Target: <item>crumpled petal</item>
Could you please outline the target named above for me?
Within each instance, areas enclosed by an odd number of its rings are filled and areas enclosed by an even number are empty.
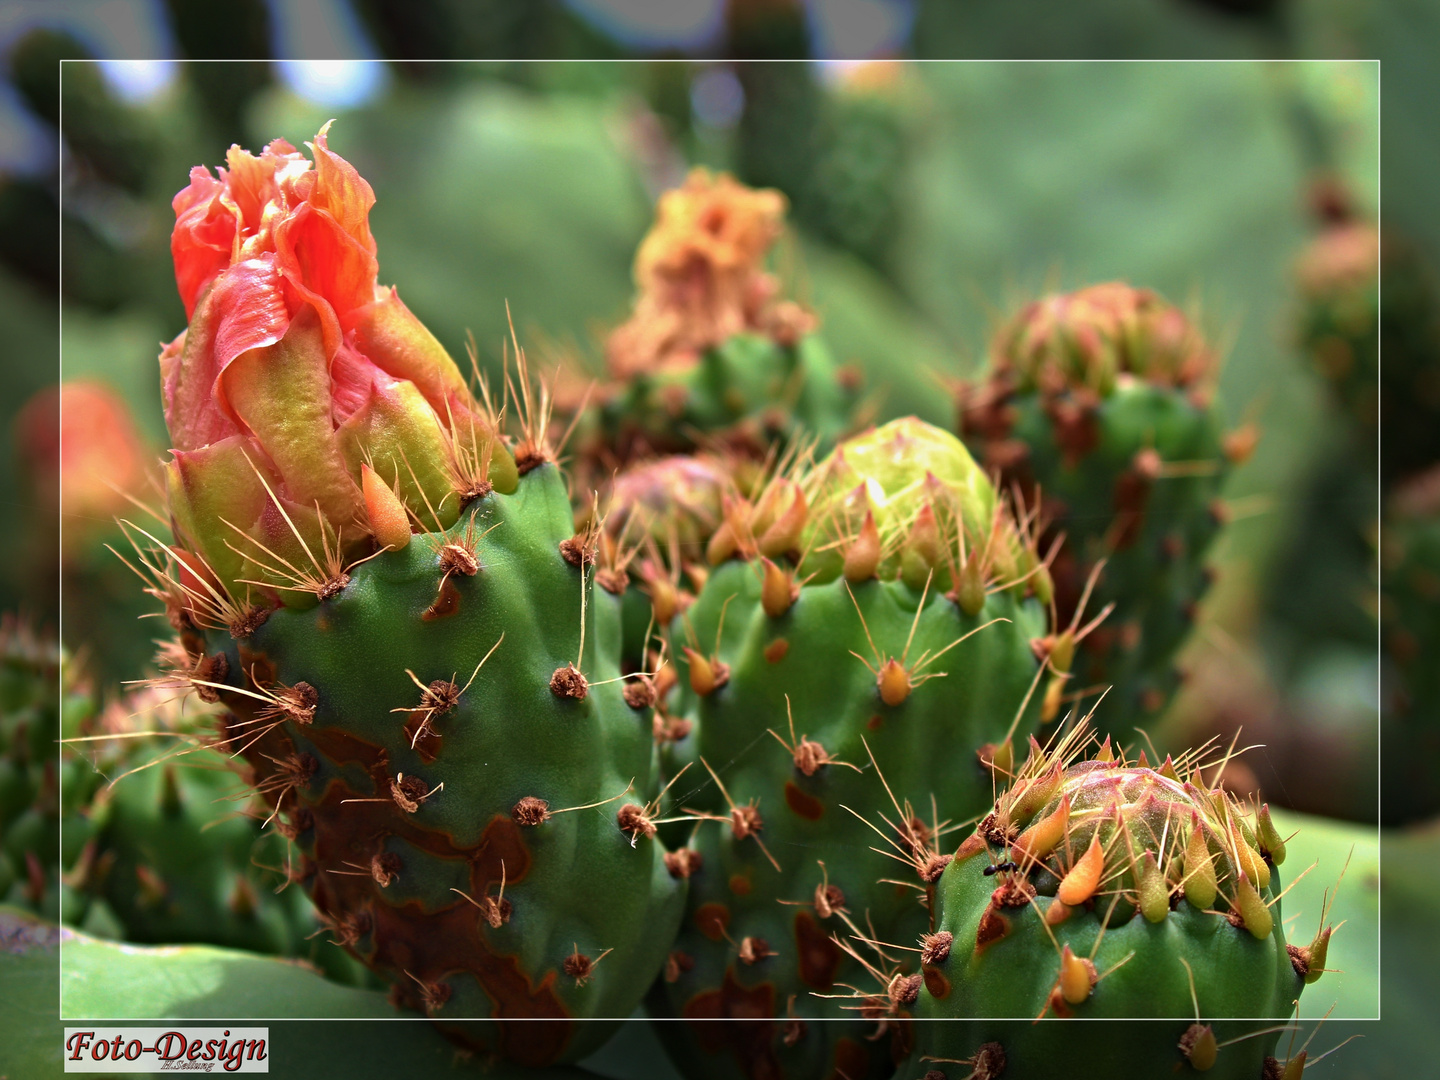
[[[236,227],[235,215],[223,204],[224,183],[212,176],[206,166],[196,166],[190,171],[190,184],[175,195],[172,204],[177,218],[170,242],[177,286],[188,319],[192,317],[200,295],[213,278],[230,264]]]

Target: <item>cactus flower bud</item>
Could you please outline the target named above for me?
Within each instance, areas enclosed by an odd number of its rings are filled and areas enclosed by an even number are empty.
[[[328,124],[312,142],[313,163],[284,140],[275,140],[258,156],[233,146],[217,177],[199,165],[173,203],[177,219],[171,241],[177,284],[190,326],[160,353],[165,416],[174,448],[166,477],[175,524],[184,541],[201,553],[230,590],[258,581],[273,586],[287,604],[304,592],[283,572],[285,564],[308,565],[314,552],[350,552],[373,530],[361,478],[362,461],[414,511],[429,505],[443,527],[459,513],[456,439],[494,441],[455,363],[392,289],[378,285],[376,246],[367,224],[374,192],[353,166],[327,148]],[[483,456],[473,444],[469,458],[493,465],[507,455],[496,443]]]

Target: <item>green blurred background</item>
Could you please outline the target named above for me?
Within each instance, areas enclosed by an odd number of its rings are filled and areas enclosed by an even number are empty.
[[[56,377],[102,379],[129,406],[150,461],[166,446],[154,365],[159,346],[185,326],[169,263],[170,200],[191,167],[281,135],[298,145],[334,116],[331,144],[374,185],[381,274],[458,357],[472,333],[483,365],[497,369],[510,310],[522,343],[546,368],[566,358],[599,367],[603,334],[628,311],[631,261],[657,195],[699,162],[787,192],[794,227],[781,266],[796,293],[819,311],[830,346],[884,391],[883,413],[954,423],[946,380],[978,368],[993,321],[1036,291],[1121,277],[1192,305],[1227,355],[1220,390],[1230,425],[1257,420],[1264,438],[1225,492],[1233,521],[1214,559],[1219,575],[1184,659],[1191,678],[1157,738],[1176,745],[1244,728],[1250,779],[1272,803],[1359,822],[1375,822],[1378,790],[1374,467],[1296,344],[1295,256],[1317,231],[1305,197],[1318,174],[1340,175],[1364,219],[1379,212],[1381,78],[1384,84],[1384,220],[1433,264],[1440,261],[1440,219],[1429,206],[1440,150],[1430,112],[1440,80],[1427,52],[1440,20],[1432,4],[1309,0],[1106,0],[1094,4],[743,0],[675,3],[663,29],[643,25],[626,2],[328,0],[318,3],[139,1],[115,4],[7,3],[0,29],[7,78],[0,99],[0,322],[5,328],[1,498],[18,525],[0,534],[0,606],[57,626],[104,687],[144,675],[152,650],[135,581],[102,546],[116,536],[96,504],[70,508],[62,559],[53,524],[58,502],[42,469],[44,423],[15,423],[22,405]],[[900,57],[1346,57],[1332,62],[907,63]],[[1320,1075],[1420,1075],[1380,1070],[1353,1048],[1325,1062]],[[574,57],[557,63],[446,62],[448,57]],[[736,65],[735,58],[801,56],[815,62]],[[1422,884],[1397,878],[1395,896],[1423,895]],[[1375,875],[1348,885],[1373,904]]]

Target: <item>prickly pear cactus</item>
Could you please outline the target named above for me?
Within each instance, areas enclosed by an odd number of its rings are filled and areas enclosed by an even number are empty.
[[[599,387],[599,429],[580,433],[581,456],[605,473],[639,455],[693,450],[701,443],[726,445],[757,457],[798,431],[831,442],[850,426],[858,401],[858,380],[838,368],[815,329],[816,318],[793,301],[778,299],[778,281],[763,268],[768,252],[782,234],[786,199],[778,191],[750,189],[726,176],[695,169],[683,186],[660,197],[655,225],[640,246],[635,263],[637,297],[631,317],[611,334],[606,351],[610,378]]]
[[[1279,866],[1286,850],[1265,806],[1245,808],[1224,790],[1207,785],[1202,770],[1222,764],[1189,756],[1152,766],[1116,757],[1107,738],[1091,759],[1080,760],[1077,751],[1089,734],[1083,726],[1073,730],[1048,753],[1035,744],[1013,783],[959,848],[937,882],[933,927],[919,940],[923,969],[909,987],[917,1018],[1026,1017],[1193,1018],[1285,1018],[1293,1012],[1301,990],[1323,973],[1332,928],[1323,921],[1308,946],[1287,945],[1280,910]]]
[[[1097,608],[1114,603],[1114,615],[1093,633],[1076,657],[1077,687],[1111,687],[1109,714],[1127,722],[1156,715],[1167,704],[1180,681],[1172,663],[1208,583],[1203,558],[1224,517],[1217,499],[1231,459],[1240,460],[1254,447],[1253,427],[1223,437],[1213,400],[1214,354],[1190,319],[1152,292],[1115,282],[1034,300],[1003,325],[993,341],[989,369],[981,381],[960,387],[959,410],[962,435],[987,469],[998,473],[1004,486],[1017,484],[1032,506],[1039,499],[1050,540],[1063,531],[1066,540],[1052,567],[1059,620],[1065,623],[1097,573],[1091,597]]]
[[[1440,779],[1435,772],[1440,759],[1440,674],[1434,661],[1440,646],[1440,469],[1439,465],[1408,483],[1396,493],[1382,533],[1381,601],[1382,679],[1382,737],[1384,745],[1382,787],[1382,815],[1387,824],[1399,824],[1432,816],[1440,807]]]
[[[925,901],[942,865],[940,834],[989,804],[995,773],[1009,767],[1015,744],[1037,725],[1046,624],[1044,608],[1028,594],[1049,584],[1026,538],[957,438],[916,421],[904,419],[844,442],[823,464],[776,479],[755,501],[728,498],[725,522],[708,545],[711,569],[694,607],[671,628],[680,685],[660,715],[695,725],[670,748],[675,760],[695,762],[675,783],[677,810],[698,820],[689,855],[691,902],[654,1005],[689,1024],[661,1026],[682,1069],[694,1076],[884,1076],[894,1067],[887,1044],[869,1040],[874,1024],[899,1015],[858,988],[870,979],[863,962],[836,942],[854,932],[908,941],[926,927]],[[846,808],[885,807],[874,828]]]
[[[517,407],[525,428],[512,453],[442,347],[376,278],[368,185],[328,147],[322,130],[311,162],[278,141],[257,158],[234,148],[218,181],[201,168],[177,199],[176,270],[192,324],[161,356],[173,453],[169,489],[176,544],[151,543],[144,562],[180,638],[174,676],[233,711],[215,744],[246,759],[279,831],[295,844],[291,873],[312,897],[334,940],[392,981],[397,1002],[422,1009],[468,1045],[537,1065],[583,1055],[609,1032],[579,1020],[628,1016],[662,964],[683,904],[685,882],[669,871],[653,825],[655,758],[650,726],[619,676],[619,601],[594,585],[589,544],[575,537],[565,482],[545,441],[549,401],[534,398],[523,374]]]

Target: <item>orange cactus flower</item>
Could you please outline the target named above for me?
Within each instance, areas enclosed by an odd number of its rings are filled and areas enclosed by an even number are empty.
[[[638,294],[632,317],[612,334],[607,350],[612,373],[622,378],[639,371],[693,363],[699,354],[741,331],[758,331],[796,338],[813,327],[813,318],[793,303],[776,301],[777,281],[763,268],[766,256],[783,231],[786,199],[779,191],[749,188],[725,174],[716,175],[696,167],[682,186],[666,193],[658,201],[656,222],[637,251],[634,273]]]

